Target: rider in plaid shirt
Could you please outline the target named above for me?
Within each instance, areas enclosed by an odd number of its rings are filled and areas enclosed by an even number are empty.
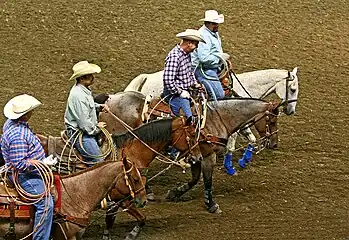
[[[188,91],[189,87],[197,83],[194,77],[191,65],[191,60],[190,53],[194,51],[197,47],[199,43],[204,41],[197,30],[187,29],[186,31],[178,34],[175,36],[182,39],[180,44],[176,45],[169,53],[165,61],[165,66],[163,78],[164,88],[163,92],[167,99],[170,99],[170,105],[173,112],[177,117],[181,108],[187,118],[187,122],[190,123],[192,122],[192,113],[190,107],[190,95]]]
[[[6,164],[19,171],[17,180],[23,190],[30,194],[37,195],[42,194],[45,190],[45,186],[42,178],[37,172],[28,161],[31,160],[39,160],[46,164],[50,165],[55,164],[49,160],[50,158],[45,158],[45,154],[42,146],[39,140],[29,128],[28,121],[30,119],[34,109],[41,105],[39,101],[33,97],[25,94],[13,98],[4,106],[4,114],[8,119],[5,123],[3,129],[3,134],[1,138],[1,148],[3,157]],[[49,194],[48,199],[42,198],[34,203],[35,211],[33,240],[49,240],[53,215],[53,210],[54,206],[52,197]]]

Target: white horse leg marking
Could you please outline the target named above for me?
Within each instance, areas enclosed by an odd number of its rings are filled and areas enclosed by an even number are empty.
[[[256,138],[252,132],[250,128],[247,128],[243,129],[240,131],[242,135],[243,135],[248,139],[250,143],[256,143],[257,139]]]
[[[236,131],[235,133],[234,133],[230,136],[229,136],[227,144],[227,152],[229,153],[233,153],[235,150],[235,146],[237,137],[238,135]]]

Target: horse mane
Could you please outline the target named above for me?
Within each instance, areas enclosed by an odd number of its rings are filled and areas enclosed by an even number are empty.
[[[163,142],[167,141],[171,138],[172,130],[172,123],[174,119],[159,119],[161,120],[156,120],[143,125],[133,130],[133,133],[139,138],[143,141],[148,144]],[[113,141],[117,148],[119,148],[123,147],[132,141],[132,140],[136,138],[129,132],[126,133],[121,135],[112,135]]]
[[[89,167],[85,169],[82,171],[75,172],[68,175],[61,175],[60,178],[63,179],[73,177],[78,175],[85,174],[85,173],[90,171],[94,171],[94,169],[99,168],[99,167],[110,163],[114,161],[102,161],[104,162],[100,162],[96,164],[91,167]],[[120,167],[123,164],[121,160],[120,162]]]

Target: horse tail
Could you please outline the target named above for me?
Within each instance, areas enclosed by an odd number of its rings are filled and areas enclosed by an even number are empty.
[[[141,74],[139,75],[131,81],[125,89],[124,92],[131,91],[141,91],[141,88],[145,81],[148,75],[149,74]]]

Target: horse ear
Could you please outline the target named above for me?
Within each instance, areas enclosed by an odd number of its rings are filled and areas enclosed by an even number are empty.
[[[130,162],[128,161],[126,157],[123,157],[122,162],[123,160],[123,164],[127,172],[131,167]]]
[[[292,71],[293,75],[296,75],[298,70],[298,67],[295,67]]]

